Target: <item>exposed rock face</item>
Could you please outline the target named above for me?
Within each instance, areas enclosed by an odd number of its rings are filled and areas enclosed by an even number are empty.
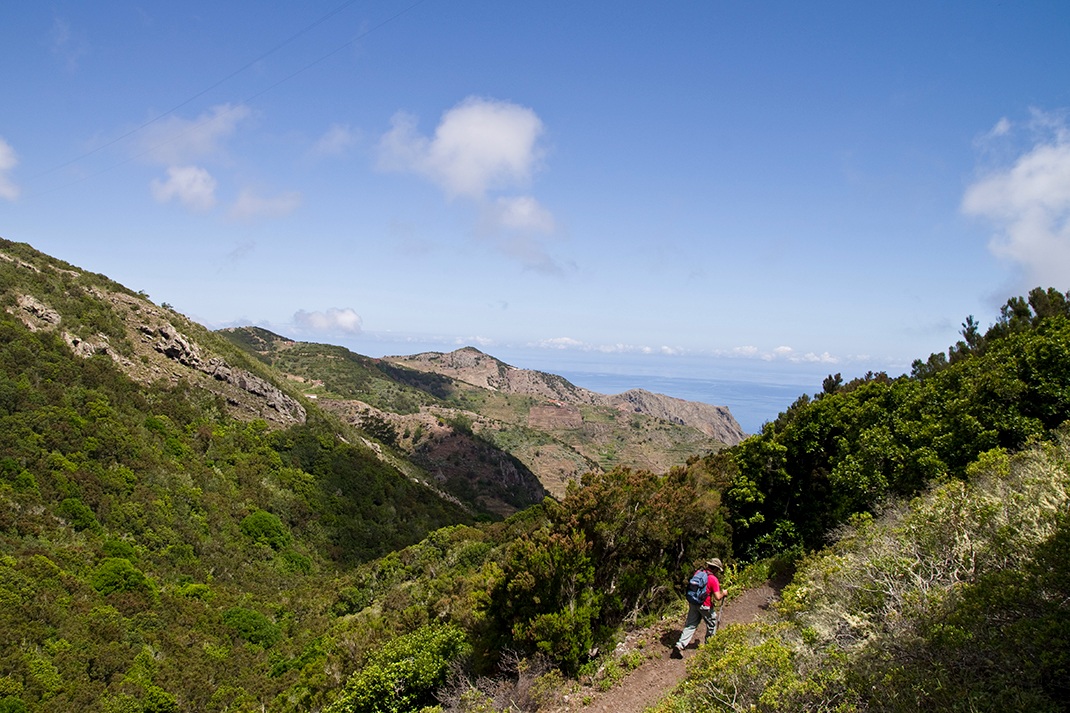
[[[32,331],[55,329],[61,322],[61,317],[59,313],[30,295],[21,295],[17,300],[17,310],[12,310],[26,325]]]
[[[466,347],[449,353],[427,352],[410,356],[398,356],[384,357],[389,361],[417,370],[437,373],[480,387],[503,392],[529,395],[574,404],[584,403],[591,404],[601,403],[603,395],[575,386],[562,377],[542,372],[517,368],[509,365],[472,347]]]
[[[645,414],[683,425],[691,425],[706,434],[730,445],[743,441],[746,435],[727,407],[689,401],[640,389],[633,389],[618,395],[608,397],[608,401],[619,409]]]
[[[469,346],[449,353],[427,352],[414,355],[384,357],[389,361],[417,370],[438,373],[473,385],[504,392],[530,395],[548,400],[551,404],[532,407],[528,422],[544,426],[577,420],[579,413],[574,407],[583,404],[611,406],[621,411],[644,414],[681,425],[690,426],[728,445],[739,443],[746,435],[727,407],[688,401],[639,389],[631,390],[619,395],[603,395],[574,385],[562,377],[534,370],[519,369],[504,363]],[[570,405],[575,413],[562,409]]]
[[[154,327],[144,324],[138,327],[139,331],[151,340],[152,348],[167,358],[212,377],[216,380],[233,386],[264,401],[266,406],[278,414],[283,422],[304,423],[307,413],[301,404],[267,381],[244,370],[233,368],[220,357],[203,358],[199,346],[168,323],[163,323]]]
[[[284,426],[305,422],[307,412],[299,402],[265,379],[230,365],[221,357],[206,354],[196,342],[180,332],[167,318],[167,313],[141,297],[90,285],[84,287],[77,284],[79,272],[48,267],[71,278],[70,290],[79,290],[104,303],[121,319],[125,329],[125,347],[116,348],[103,333],[89,338],[64,329],[61,336],[75,355],[84,358],[100,355],[108,356],[131,378],[144,383],[166,378],[174,382],[186,378],[223,396],[236,417],[262,418],[272,423]],[[59,330],[65,319],[60,312],[31,294],[22,294],[8,310],[33,331]],[[23,269],[41,273],[41,267],[0,252],[0,258]],[[133,347],[135,360],[123,355]],[[201,375],[201,382],[192,376],[194,372]]]

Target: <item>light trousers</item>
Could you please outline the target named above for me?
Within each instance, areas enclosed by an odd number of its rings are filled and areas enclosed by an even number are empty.
[[[676,646],[681,649],[687,647],[698,628],[700,621],[704,621],[706,625],[705,641],[709,640],[716,632],[718,623],[716,611],[712,608],[704,608],[700,605],[688,601],[689,608],[684,627]]]

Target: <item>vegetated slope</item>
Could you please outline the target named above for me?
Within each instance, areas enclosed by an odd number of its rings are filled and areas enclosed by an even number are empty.
[[[1051,487],[1035,490],[1017,479],[974,505],[943,504],[909,520],[903,534],[928,539],[923,548],[900,547],[899,541],[855,558],[864,565],[855,579],[838,579],[841,562],[835,559],[816,570],[803,569],[795,597],[808,612],[821,600],[806,598],[813,589],[851,601],[851,609],[800,615],[802,623],[779,638],[783,623],[770,629],[725,630],[713,655],[697,664],[711,669],[665,710],[741,710],[851,710],[980,709],[1000,705],[997,688],[1010,685],[1014,709],[1061,710],[1070,655],[1065,582],[1051,558],[1066,556],[1059,532],[1066,507],[1066,449],[1050,445]],[[945,355],[917,362],[912,375],[897,379],[875,374],[845,385],[833,375],[818,398],[804,397],[761,434],[688,466],[686,482],[701,484],[690,495],[668,488],[657,496],[662,504],[701,495],[709,500],[696,511],[729,520],[733,542],[708,540],[696,552],[762,554],[792,559],[825,542],[847,521],[859,526],[891,498],[915,495],[933,483],[949,482],[947,493],[966,488],[991,466],[1003,471],[1004,454],[1040,440],[1056,444],[1060,425],[1070,419],[1070,300],[1054,290],[1033,290],[1027,300],[1010,300],[997,323],[982,336],[964,324],[964,339]],[[502,648],[546,654],[568,673],[614,669],[610,661],[590,658],[594,642],[605,642],[626,618],[605,601],[616,577],[628,582],[634,574],[599,548],[626,551],[636,533],[657,532],[664,526],[651,511],[630,508],[627,497],[654,503],[639,484],[616,472],[606,481],[590,480],[543,529],[518,539],[503,569],[506,586],[491,606]],[[950,558],[957,569],[948,586],[951,598],[976,573],[979,587],[952,610],[939,607],[940,573]],[[896,632],[916,627],[925,637],[888,635],[870,649],[858,644],[883,627]],[[1001,588],[1009,587],[1018,601],[1007,619],[995,611]],[[988,550],[998,550],[1005,573],[984,577]],[[1029,562],[1034,544],[1046,552],[1042,565],[1013,571],[1014,561]],[[1019,522],[1042,523],[1038,534],[1019,542],[1014,530]],[[1009,670],[985,682],[986,661],[1005,661]],[[1024,647],[1019,655],[994,654],[1002,638]],[[669,591],[682,575],[668,567],[657,577]],[[470,692],[470,700],[494,700],[496,684]],[[1037,656],[1044,662],[1016,682],[1017,673]],[[971,657],[972,672],[955,673],[959,657]],[[632,608],[633,617],[658,605],[648,600]],[[650,552],[632,552],[629,561],[655,561]],[[713,520],[703,526],[710,532],[728,532]],[[583,509],[583,501],[605,503],[593,512]],[[925,655],[912,659],[913,644],[923,644]],[[1055,581],[1046,583],[1044,571],[1054,569]],[[1045,636],[1051,636],[1052,652],[1044,651]],[[1002,512],[1001,498],[1015,501]]]
[[[418,543],[363,563],[463,513],[401,473],[401,453],[342,423],[289,387],[327,390],[325,385],[284,380],[209,333],[160,313],[193,349],[173,348],[135,327],[93,293],[134,294],[14,243],[0,249],[0,628],[0,706],[35,711],[418,710],[443,695],[451,710],[478,709],[493,691],[518,688],[538,657],[555,667],[529,686],[525,705],[537,706],[538,692],[567,688],[567,675],[610,679],[619,631],[675,601],[679,584],[696,562],[710,555],[800,553],[851,519],[861,543],[884,537],[865,523],[888,495],[915,495],[934,478],[950,489],[918,517],[905,516],[891,546],[803,570],[797,618],[765,630],[727,628],[717,640],[722,656],[700,660],[697,670],[724,663],[695,686],[713,707],[723,694],[770,709],[939,707],[928,700],[977,709],[1009,699],[1011,708],[1059,710],[1067,667],[1063,475],[1051,475],[1054,490],[1011,478],[1000,496],[968,502],[956,494],[990,471],[1017,473],[1001,451],[1043,441],[1041,474],[1065,471],[1067,456],[1052,431],[1070,416],[1070,305],[1052,290],[1009,302],[1000,321],[982,336],[964,324],[964,341],[897,380],[876,374],[846,385],[831,376],[822,395],[801,400],[760,434],[733,448],[661,474],[620,467],[587,473],[581,486],[499,523],[436,529]],[[201,368],[219,357],[229,369],[261,378],[305,409],[304,423],[267,419],[285,412],[261,395],[245,404],[239,386]],[[456,395],[507,413],[518,404],[484,388]],[[933,584],[948,567],[956,573],[945,596]],[[477,424],[442,397],[462,430]],[[992,597],[1009,593],[1011,607],[995,618]],[[130,377],[140,364],[167,378]],[[861,563],[864,578],[836,579]],[[933,569],[926,552],[953,560]],[[925,545],[903,549],[909,535]],[[524,661],[509,673],[512,654]]]
[[[337,346],[296,342],[256,327],[221,330],[219,334],[244,348],[284,374],[318,404],[377,439],[384,449],[422,468],[430,482],[484,516],[502,517],[541,501],[548,494],[538,479],[522,462],[475,432],[472,423],[480,417],[465,408],[465,387],[443,377],[400,368],[377,359],[368,358]]]
[[[491,439],[512,445],[511,451],[538,472],[547,474],[542,479],[555,494],[576,475],[554,468],[554,459],[561,456],[555,444],[563,444],[601,471],[618,465],[661,472],[686,462],[689,457],[738,443],[745,435],[726,407],[686,401],[637,389],[618,395],[604,395],[578,387],[557,375],[514,367],[468,346],[449,353],[429,352],[415,355],[385,357],[389,362],[428,373],[438,374],[485,391],[481,412],[512,426]],[[524,438],[524,429],[548,434],[550,440]]]
[[[1060,292],[1037,289],[1026,299],[1009,300],[999,321],[981,336],[970,318],[964,327],[965,339],[950,349],[950,356],[935,355],[926,362],[916,361],[911,375],[893,379],[878,373],[842,385],[834,376],[826,380],[825,392],[812,399],[803,395],[790,409],[728,454],[708,458],[705,464],[729,484],[725,492],[737,551],[752,558],[793,548],[822,546],[827,533],[854,513],[869,510],[887,496],[910,496],[936,479],[964,476],[968,465],[982,452],[998,447],[1014,450],[1043,437],[1070,417],[1070,305]]]
[[[1055,440],[1012,457],[997,448],[969,466],[969,482],[954,480],[909,503],[891,503],[876,517],[859,518],[839,532],[835,545],[802,561],[792,585],[783,592],[780,621],[727,628],[689,666],[689,681],[657,710],[768,711],[831,710],[842,711],[1065,711],[1070,693],[1070,432],[1062,429]]]
[[[0,632],[0,705],[6,710],[227,710],[269,707],[280,695],[293,702],[311,690],[309,682],[292,691],[305,661],[325,661],[327,648],[317,639],[331,621],[337,580],[353,565],[404,547],[443,525],[471,521],[470,513],[399,471],[363,444],[361,434],[293,394],[265,367],[198,326],[99,275],[87,273],[22,244],[0,241]],[[323,668],[312,678],[325,685]]]
[[[319,399],[319,403],[367,431],[374,432],[432,473],[440,487],[491,512],[503,515],[542,499],[543,488],[560,499],[568,484],[589,470],[604,471],[620,465],[660,472],[739,440],[743,434],[727,409],[634,390],[618,396],[607,396],[582,389],[555,375],[511,367],[470,347],[450,353],[371,359],[339,347],[295,342],[257,328],[239,328],[220,332],[303,385],[305,394]]]

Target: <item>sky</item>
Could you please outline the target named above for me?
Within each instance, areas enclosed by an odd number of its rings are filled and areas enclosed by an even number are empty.
[[[0,19],[0,234],[139,290],[212,328],[255,324],[296,339],[341,344],[369,357],[472,345],[518,366],[547,370],[814,385],[826,374],[905,373],[912,362],[953,345],[967,315],[991,325],[1005,300],[1039,286],[1070,290],[1070,3],[1062,2],[537,2],[414,0],[307,0],[303,2],[59,2],[5,3]]]

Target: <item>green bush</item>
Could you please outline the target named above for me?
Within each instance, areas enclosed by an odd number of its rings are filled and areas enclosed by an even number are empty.
[[[257,510],[244,518],[239,525],[241,532],[255,541],[271,546],[274,550],[280,550],[290,544],[292,537],[288,529],[276,515],[263,510]]]
[[[143,704],[143,713],[178,713],[179,709],[175,696],[156,686],[149,686]]]
[[[197,599],[203,601],[210,601],[212,597],[212,592],[209,585],[201,583],[185,583],[177,587],[175,591],[176,595],[182,597],[192,599]]]
[[[241,637],[250,643],[260,646],[266,649],[277,643],[281,635],[280,628],[260,612],[242,607],[233,607],[223,612],[223,622]]]
[[[406,713],[434,703],[434,690],[444,683],[453,661],[467,652],[469,648],[463,631],[455,625],[429,625],[389,642],[373,655],[364,668],[349,679],[340,698],[328,709],[329,713]]]
[[[136,555],[133,545],[124,540],[112,539],[107,539],[102,546],[103,553],[109,557],[126,559],[132,561]]]
[[[20,698],[13,696],[5,696],[0,699],[0,713],[28,713],[29,710],[24,702]]]
[[[123,592],[137,592],[150,593],[154,591],[152,582],[126,558],[110,557],[103,560],[91,577],[90,584],[99,592],[105,595]]]
[[[94,531],[100,531],[100,525],[93,511],[78,498],[65,498],[57,508],[57,515],[66,520],[71,527],[77,531],[89,530]]]

